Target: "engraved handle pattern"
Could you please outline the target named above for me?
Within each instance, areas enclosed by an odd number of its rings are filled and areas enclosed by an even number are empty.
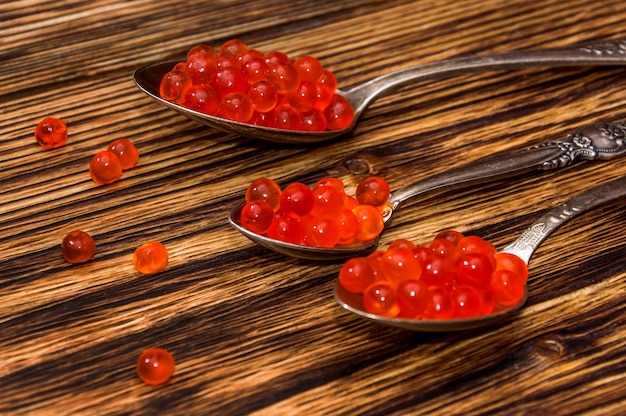
[[[609,160],[626,154],[626,123],[595,123],[580,128],[559,142],[554,140],[514,154],[498,154],[488,157],[430,176],[396,191],[390,196],[388,208],[384,210],[383,215],[385,223],[389,220],[394,212],[403,202],[429,191],[446,187],[453,189],[470,184],[482,183],[497,179],[503,178],[533,170],[547,170],[560,168],[568,166],[579,160]]]
[[[618,179],[590,189],[584,192],[564,203],[550,210],[536,221],[513,242],[502,251],[514,254],[521,258],[528,264],[531,257],[535,251],[548,236],[562,225],[577,216],[601,205],[612,201],[626,198],[626,176]]]

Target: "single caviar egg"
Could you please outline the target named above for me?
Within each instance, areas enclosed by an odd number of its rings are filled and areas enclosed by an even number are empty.
[[[89,166],[89,171],[92,178],[97,184],[110,184],[120,179],[122,175],[123,171],[122,163],[117,155],[110,151],[106,150],[97,153],[92,159]]]
[[[175,369],[175,362],[171,353],[164,349],[160,348],[151,348],[143,351],[138,358],[136,365],[136,370],[139,377],[144,383],[151,385],[159,385],[168,381],[174,373]]]
[[[157,241],[150,241],[138,247],[133,254],[133,262],[137,271],[144,274],[153,274],[161,271],[165,269],[168,263],[169,257],[168,252],[164,245]]]
[[[117,155],[121,163],[123,170],[131,169],[137,164],[139,156],[137,149],[131,141],[123,138],[124,139],[118,139],[114,141],[108,146],[107,150]]]
[[[61,244],[63,257],[70,263],[82,263],[91,259],[95,252],[95,243],[93,238],[87,233],[83,231],[78,230],[71,232],[64,237]]]
[[[60,147],[66,144],[68,136],[66,124],[60,119],[51,117],[45,117],[36,127],[34,135],[39,145],[45,149],[51,149]]]

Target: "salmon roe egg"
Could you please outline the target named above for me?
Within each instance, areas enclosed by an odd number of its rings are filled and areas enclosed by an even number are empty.
[[[277,92],[283,94],[291,92],[299,85],[300,81],[298,73],[291,63],[279,62],[269,64],[267,75],[268,82],[276,88]]]
[[[340,238],[339,229],[339,224],[336,218],[326,216],[324,217],[320,217],[309,215],[304,219],[305,231],[305,241],[307,246],[331,248],[337,244]]]
[[[310,56],[303,56],[298,58],[294,61],[293,65],[298,73],[301,81],[306,81],[314,83],[318,81],[321,77],[324,70],[322,65],[319,60],[314,57]]]
[[[354,119],[354,111],[352,107],[345,97],[337,94],[334,94],[329,105],[326,108],[324,113],[327,123],[328,130],[340,130],[349,127],[352,123]]]
[[[138,163],[139,154],[136,148],[132,142],[128,139],[122,138],[123,139],[118,139],[109,144],[107,150],[117,155],[121,163],[123,170],[131,169]]]
[[[93,238],[87,233],[83,231],[78,230],[71,232],[64,237],[61,245],[63,257],[70,263],[82,263],[91,259],[95,252],[95,243]]]
[[[193,46],[187,53],[187,57],[188,57],[195,53],[200,53],[210,56],[208,57],[217,58],[218,56],[218,52],[212,46],[204,44],[200,44]]]
[[[217,70],[217,64],[215,58],[203,53],[195,53],[188,56],[185,64],[184,71],[190,78],[193,84],[205,84],[210,83]]]
[[[262,200],[266,202],[272,206],[273,210],[277,211],[280,206],[281,189],[278,183],[272,179],[263,177],[256,179],[250,184],[246,190],[245,198],[247,202]]]
[[[105,150],[97,153],[92,159],[89,166],[89,171],[93,181],[100,185],[113,183],[121,178],[123,171],[122,163],[117,155],[111,151]]]
[[[363,180],[358,184],[355,195],[358,202],[363,205],[371,205],[377,207],[383,206],[388,201],[390,193],[390,188],[386,181],[382,178],[376,176],[372,176]]]
[[[275,107],[274,111],[276,119],[276,127],[281,129],[288,130],[300,130],[301,125],[302,121],[300,112],[293,107],[287,104],[283,104]]]
[[[238,39],[234,39],[224,42],[220,48],[219,54],[222,56],[232,56],[236,57],[248,51],[249,48],[246,43]]]
[[[363,295],[364,308],[367,312],[386,317],[394,317],[398,315],[400,311],[397,301],[395,286],[388,282],[382,281],[375,282],[366,289]]]
[[[181,103],[184,99],[186,92],[192,85],[192,80],[183,70],[172,70],[163,76],[159,88],[159,93],[160,97],[168,101],[176,103]]]
[[[316,131],[320,132],[326,130],[327,126],[326,120],[322,112],[315,108],[308,111],[301,113],[301,121],[300,126],[303,131]]]
[[[270,204],[262,200],[255,200],[245,204],[241,211],[241,216],[240,220],[243,227],[246,229],[258,234],[263,234],[268,231],[274,218],[274,210]]]
[[[219,107],[219,95],[211,85],[207,84],[199,84],[193,85],[187,90],[182,103],[184,107],[210,115],[217,115]]]
[[[313,209],[314,199],[313,191],[304,184],[298,182],[294,182],[286,187],[281,194],[280,205],[280,210],[286,213],[295,215],[296,216],[303,216],[309,213]]]
[[[175,369],[175,362],[171,353],[164,349],[158,348],[151,348],[143,351],[138,358],[136,365],[136,371],[140,379],[145,383],[151,385],[159,385],[168,381],[174,373]]]
[[[45,149],[51,149],[60,147],[66,144],[68,136],[66,124],[60,119],[52,117],[46,117],[37,124],[34,134],[39,145]]]
[[[350,259],[344,263],[339,272],[339,279],[342,286],[347,290],[352,293],[362,294],[375,280],[375,276],[374,271],[367,258],[363,257],[356,257]]]
[[[368,241],[377,237],[382,231],[384,227],[384,223],[382,215],[377,208],[369,205],[359,205],[353,209],[353,211],[360,226],[358,239],[362,241]]]
[[[278,95],[275,88],[265,81],[260,81],[251,85],[248,89],[247,94],[255,110],[262,113],[265,113],[274,109],[278,102]]]
[[[305,231],[302,223],[298,219],[286,214],[278,212],[267,233],[270,238],[293,244],[304,244]]]
[[[149,241],[138,247],[133,254],[133,263],[137,271],[143,274],[153,274],[161,271],[165,269],[168,263],[169,257],[168,252],[164,245],[157,241]]]
[[[227,119],[239,122],[248,122],[252,117],[254,112],[254,108],[250,99],[244,92],[232,92],[227,94],[221,99],[219,107],[219,114],[223,117]]]

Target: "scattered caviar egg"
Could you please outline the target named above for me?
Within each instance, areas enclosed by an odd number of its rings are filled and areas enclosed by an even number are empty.
[[[123,170],[131,169],[137,164],[139,156],[138,152],[136,148],[132,142],[128,139],[122,138],[123,139],[118,139],[109,144],[107,150],[117,155],[121,163]]]
[[[163,244],[157,241],[149,241],[138,247],[133,254],[133,263],[137,271],[143,274],[153,274],[161,271],[165,269],[168,263],[169,255],[167,250]]]
[[[358,241],[369,241],[378,236],[384,226],[383,216],[379,207],[360,205],[355,198],[347,194],[342,180],[338,178],[326,177],[319,180],[311,187],[299,182],[289,183],[282,191],[279,184],[270,178],[262,177],[251,182],[246,190],[245,202],[239,215],[240,224],[246,230],[284,242],[315,247],[331,248],[353,244]]]
[[[526,281],[528,277],[527,265],[521,258],[509,253],[496,253],[493,244],[477,236],[465,236],[457,231],[446,230],[441,232],[428,244],[418,245],[406,239],[399,238],[390,243],[386,250],[378,250],[366,257],[352,258],[345,262],[339,273],[339,284],[346,290],[357,295],[362,294],[364,307],[367,312],[387,317],[397,317],[407,319],[464,319],[487,315],[517,304],[524,299]]]
[[[34,134],[39,145],[45,149],[51,149],[60,147],[66,144],[68,136],[67,127],[63,121],[57,118],[51,117],[46,117],[37,124]]]
[[[354,118],[354,112],[349,102],[342,96],[337,94],[337,80],[334,74],[323,66],[316,57],[304,56],[292,59],[283,52],[275,51],[265,54],[250,47],[238,38],[224,42],[217,50],[209,45],[199,44],[189,49],[185,61],[176,63],[160,80],[159,93],[161,98],[198,112],[256,126],[298,131],[320,132],[341,129],[350,125]],[[253,111],[250,115],[248,101],[238,96],[235,104],[231,98],[224,101],[225,96],[234,93],[243,93],[250,99]]]
[[[175,369],[175,360],[170,352],[161,348],[150,348],[143,351],[139,356],[136,365],[136,371],[140,379],[145,383],[151,385],[160,385],[168,381],[173,376]]]
[[[122,163],[117,155],[111,151],[105,150],[97,153],[92,159],[89,166],[89,171],[93,181],[100,185],[113,183],[121,178],[123,171]]]
[[[70,263],[82,263],[91,259],[95,252],[95,243],[93,238],[87,233],[83,231],[78,230],[71,232],[64,237],[61,244],[63,257]]]

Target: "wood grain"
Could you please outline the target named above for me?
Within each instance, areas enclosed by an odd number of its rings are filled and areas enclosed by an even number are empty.
[[[512,151],[566,136],[580,126],[600,120],[617,121],[626,116],[624,68],[531,69],[474,74],[404,87],[375,101],[365,113],[353,135],[318,146],[276,145],[210,130],[155,103],[137,89],[131,73],[145,63],[180,57],[197,42],[218,45],[236,36],[258,50],[314,55],[336,74],[343,88],[390,71],[449,57],[626,37],[624,1],[557,0],[361,1],[254,0],[250,1],[18,1],[0,3],[0,358],[0,414],[12,415],[174,414],[179,415],[339,415],[620,414],[626,406],[626,281],[623,203],[613,203],[573,220],[548,239],[531,260],[528,304],[515,319],[498,326],[465,333],[429,334],[390,329],[361,321],[336,306],[331,293],[340,265],[294,260],[256,246],[229,226],[226,217],[251,180],[266,175],[285,185],[296,180],[309,184],[324,176],[341,177],[352,190],[365,174],[379,174],[397,189],[423,177],[497,151]],[[626,175],[626,160],[584,163],[561,171],[537,172],[453,192],[439,191],[404,206],[381,238],[381,248],[400,236],[423,244],[446,227],[483,236],[502,248],[546,210],[588,187]],[[140,152],[140,163],[114,185],[96,187],[86,170],[92,155],[120,136],[133,140]],[[175,377],[163,387],[149,387],[138,380],[133,366],[141,350],[155,345],[169,349],[177,361]],[[159,240],[170,250],[167,270],[149,277],[135,272],[131,259],[134,249],[147,240]],[[68,265],[60,255],[60,240],[74,228],[90,232],[98,243],[95,258],[84,265]],[[71,135],[66,147],[44,152],[33,139],[34,126],[46,115],[65,119]]]

